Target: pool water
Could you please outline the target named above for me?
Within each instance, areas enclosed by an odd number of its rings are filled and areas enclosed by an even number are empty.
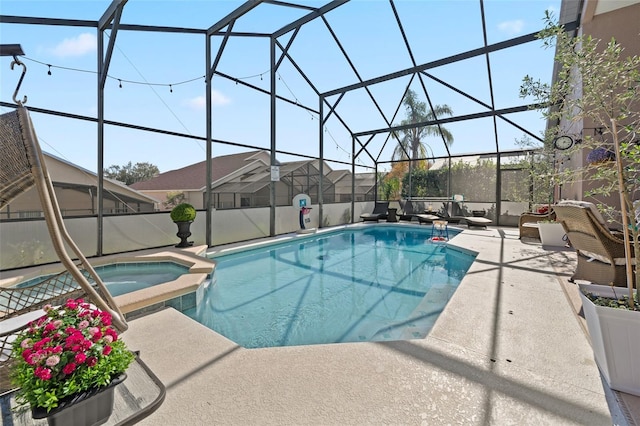
[[[112,296],[117,296],[159,284],[175,280],[180,276],[189,272],[188,267],[171,262],[122,262],[112,264],[96,266],[94,268],[97,274],[102,280]],[[53,276],[54,275],[46,275],[37,277],[20,283],[16,287],[26,287],[35,285]]]
[[[430,242],[431,229],[408,226],[374,226],[326,234],[233,254],[214,257],[218,263],[210,284],[198,290],[198,307],[184,312],[194,319],[246,348],[253,348],[345,342],[400,340],[425,337],[476,257],[446,244]]]

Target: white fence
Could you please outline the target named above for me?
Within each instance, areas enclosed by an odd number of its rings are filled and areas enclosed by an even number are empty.
[[[177,229],[167,212],[103,217],[103,255],[178,244]],[[10,269],[49,263],[58,261],[44,220],[29,220],[25,221],[8,221],[0,223],[0,270]],[[253,208],[247,209],[213,210],[212,215],[212,244],[217,245],[265,237],[269,236],[269,208]],[[86,257],[97,256],[97,217],[83,217],[64,219],[64,223],[72,238]],[[299,210],[292,207],[277,207],[276,212],[275,234],[285,234],[299,229]],[[338,203],[323,205],[324,226],[330,226],[349,223],[351,203]],[[206,213],[200,210],[191,228],[192,236],[188,239],[197,245],[206,244]],[[311,223],[304,225],[308,228],[318,227],[319,210],[317,205],[313,205],[309,216]],[[373,208],[373,202],[356,203],[355,212],[356,222],[361,212],[370,212]]]

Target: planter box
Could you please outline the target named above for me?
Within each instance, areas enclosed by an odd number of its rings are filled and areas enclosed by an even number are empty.
[[[542,246],[563,247],[568,243],[562,239],[566,234],[564,229],[561,223],[557,222],[538,222],[538,227]]]
[[[610,388],[635,395],[640,396],[640,312],[594,305],[584,294],[584,291],[605,297],[613,297],[614,291],[608,286],[585,284],[580,284],[579,288],[588,329],[591,339],[595,360]],[[614,292],[619,296],[628,294],[628,288],[617,287]]]
[[[108,420],[113,411],[115,386],[124,381],[127,377],[125,373],[122,373],[112,380],[110,384],[104,387],[88,390],[75,395],[70,396],[60,401],[60,406],[48,413],[44,409],[39,407],[32,410],[32,418],[37,419],[46,418],[49,426],[83,426],[90,425],[95,426],[103,424]]]

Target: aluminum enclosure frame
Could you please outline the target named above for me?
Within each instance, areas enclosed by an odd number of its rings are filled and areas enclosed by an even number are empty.
[[[538,136],[508,119],[507,114],[529,110],[533,105],[521,105],[499,109],[495,109],[489,53],[535,41],[536,32],[494,44],[488,45],[483,0],[479,0],[483,32],[483,47],[423,64],[416,63],[415,57],[393,0],[388,0],[407,52],[411,59],[412,67],[367,80],[363,78],[325,16],[329,12],[346,4],[349,0],[331,0],[318,8],[290,1],[270,0],[248,0],[207,29],[125,24],[119,22],[127,0],[114,0],[98,21],[12,16],[0,15],[0,23],[94,27],[98,33],[98,119],[34,107],[29,109],[37,112],[96,122],[98,129],[98,152],[97,156],[99,213],[98,218],[97,254],[102,255],[102,203],[104,159],[104,124],[120,126],[206,141],[206,166],[207,244],[211,246],[211,189],[213,142],[241,147],[263,149],[258,147],[213,139],[212,80],[215,75],[270,95],[270,148],[271,166],[276,165],[276,153],[302,155],[278,150],[276,140],[277,101],[280,100],[317,114],[319,118],[318,145],[318,157],[308,157],[319,160],[320,174],[324,173],[323,169],[324,161],[351,165],[352,181],[351,222],[354,220],[355,167],[358,156],[365,155],[374,165],[370,167],[377,173],[379,164],[387,163],[379,158],[393,132],[415,127],[432,126],[484,117],[493,118],[495,150],[498,160],[497,176],[500,176],[500,147],[496,122],[499,119],[518,128],[536,140],[542,140]],[[197,34],[205,36],[206,137],[200,137],[105,120],[104,115],[104,87],[115,42],[118,31],[134,31]],[[402,105],[401,99],[392,117],[387,117],[368,86],[408,75],[412,76],[405,89],[405,95],[417,77],[430,110],[435,111],[425,83],[425,78],[444,85],[485,108],[486,112],[443,118],[405,126],[393,125]],[[358,79],[358,83],[324,92],[320,91],[288,52],[301,28],[306,24],[317,19],[322,21],[347,63]],[[270,47],[270,89],[267,91],[218,71],[217,67],[231,37],[253,37],[268,38]],[[476,56],[485,56],[492,103],[485,103],[428,73],[429,69],[467,59]],[[346,93],[357,89],[364,89],[385,122],[386,127],[355,133],[336,109]],[[247,32],[234,32],[233,27],[238,20],[262,4],[306,10],[310,12],[271,33]],[[277,69],[286,58],[319,98],[317,109],[277,94]],[[333,115],[352,136],[351,163],[325,158],[323,126]],[[369,145],[374,135],[385,133],[387,138],[379,152],[370,152]],[[271,203],[270,235],[275,236],[275,186],[272,182],[270,192]],[[577,29],[579,16],[564,16],[561,10],[560,19],[568,30]],[[214,58],[212,54],[212,37],[222,37],[222,42]],[[319,198],[320,225],[323,217],[322,183],[320,179]],[[103,41],[105,30],[111,30],[111,36],[105,53]],[[279,38],[293,32],[286,45],[280,43]],[[500,203],[500,181],[496,187],[496,203]],[[451,153],[443,137],[442,141],[449,158]],[[15,107],[13,103],[0,102],[4,107]],[[337,100],[330,102],[328,98],[338,95]],[[563,0],[563,6],[566,1],[576,2],[580,0]]]

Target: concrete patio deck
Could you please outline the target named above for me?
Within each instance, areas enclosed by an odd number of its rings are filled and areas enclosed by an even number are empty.
[[[567,282],[575,261],[575,253],[567,250],[548,251],[535,244],[522,243],[515,228],[464,229],[451,243],[480,253],[429,335],[425,339],[384,343],[356,343],[259,349],[245,349],[171,309],[133,320],[124,338],[132,349],[141,351],[141,357],[166,385],[167,397],[160,409],[141,423],[147,425],[282,424],[397,424],[538,425],[579,424],[586,425],[633,424],[634,408],[638,398],[613,392],[603,383],[594,360],[585,326],[575,309],[580,309],[576,285]]]

